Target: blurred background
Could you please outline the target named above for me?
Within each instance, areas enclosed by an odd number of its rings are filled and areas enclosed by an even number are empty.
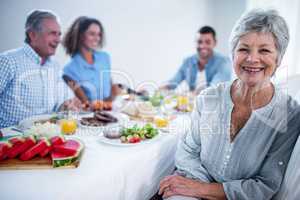
[[[172,77],[182,62],[183,58],[195,53],[195,38],[197,30],[204,25],[209,25],[215,28],[217,33],[217,50],[229,56],[228,45],[228,40],[232,27],[241,14],[247,10],[256,7],[276,8],[285,18],[289,25],[291,37],[288,51],[275,77],[279,79],[287,79],[289,75],[300,74],[300,56],[297,55],[300,49],[300,40],[299,36],[300,28],[300,4],[298,0],[288,0],[284,1],[276,0],[153,0],[149,1],[143,0],[87,0],[83,1],[75,0],[53,0],[49,1],[39,0],[0,0],[0,19],[1,29],[0,36],[1,40],[0,47],[0,52],[21,46],[24,39],[24,25],[27,14],[34,9],[48,9],[53,11],[59,16],[63,34],[73,21],[80,15],[85,15],[97,18],[103,23],[106,36],[106,43],[104,50],[110,53],[112,61],[112,69],[120,72],[113,75],[115,81],[120,82],[130,81],[134,86],[148,82],[160,84]],[[64,52],[62,46],[60,46],[55,56],[63,67],[69,59]]]

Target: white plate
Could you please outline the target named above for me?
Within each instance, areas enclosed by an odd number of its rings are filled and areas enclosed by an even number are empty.
[[[119,146],[123,147],[134,146],[138,145],[151,143],[159,140],[162,138],[162,133],[159,132],[154,138],[150,139],[142,140],[141,142],[135,143],[122,143],[120,139],[120,138],[115,139],[111,139],[104,136],[103,135],[99,136],[99,141],[103,143],[108,144],[115,146]]]
[[[129,121],[129,117],[128,116],[124,114],[111,111],[110,112],[106,112],[112,115],[118,119],[118,122],[113,123],[109,123],[103,126],[92,126],[82,125],[79,120],[79,126],[82,128],[96,130],[103,130],[111,128],[114,128],[118,126],[125,126],[127,125]]]
[[[38,115],[27,118],[20,121],[17,127],[18,128],[22,130],[24,130],[28,129],[32,126],[33,126],[35,122],[42,120],[47,120],[53,117],[57,116],[57,114],[53,113],[55,114],[48,114]]]
[[[53,117],[59,116],[60,118],[60,115],[63,120],[63,116],[67,114],[65,113],[54,113],[50,114],[44,114],[32,116],[28,118],[21,120],[18,125],[17,128],[23,130],[29,129],[30,127],[34,125],[35,122],[42,120],[47,120]],[[93,113],[91,112],[81,112],[79,113],[70,113],[72,119],[79,120],[83,117],[89,117],[93,116]]]

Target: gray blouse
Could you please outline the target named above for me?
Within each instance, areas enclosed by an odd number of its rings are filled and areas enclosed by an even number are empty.
[[[276,88],[272,100],[264,107],[254,110],[244,127],[241,129],[232,142],[230,142],[230,134],[231,114],[234,106],[231,98],[230,91],[232,83],[223,83],[205,90],[197,97],[196,106],[192,115],[192,124],[190,129],[180,142],[176,154],[176,162],[177,172],[191,178],[207,182],[215,182],[222,183],[227,197],[227,199],[241,200],[245,199],[264,200],[271,199],[274,194],[279,190],[289,158],[300,131],[300,107],[293,99]]]

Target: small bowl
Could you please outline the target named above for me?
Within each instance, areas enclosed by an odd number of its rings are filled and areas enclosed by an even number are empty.
[[[108,129],[103,130],[103,135],[107,138],[114,139],[119,138],[121,137],[121,133],[122,127],[120,126],[115,126],[111,127],[106,128]]]

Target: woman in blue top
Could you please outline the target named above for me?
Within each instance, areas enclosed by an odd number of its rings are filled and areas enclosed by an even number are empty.
[[[110,71],[111,65],[110,60],[110,56],[105,52],[96,49],[103,46],[104,36],[104,30],[102,24],[96,19],[83,16],[77,18],[68,30],[63,40],[63,46],[65,47],[66,53],[72,57],[68,64],[64,68],[63,77],[78,98],[88,107],[97,100],[108,100],[111,96],[112,83]]]

